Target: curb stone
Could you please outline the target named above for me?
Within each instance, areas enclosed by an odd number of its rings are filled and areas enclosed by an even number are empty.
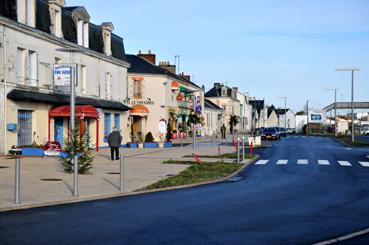
[[[19,206],[8,207],[4,208],[0,208],[0,212],[6,212],[24,210],[36,208],[55,206],[67,204],[71,204],[90,201],[96,201],[106,199],[124,197],[140,195],[152,193],[168,191],[173,190],[190,188],[218,183],[223,182],[237,175],[247,167],[258,160],[260,157],[259,155],[255,155],[255,158],[251,160],[247,159],[241,163],[245,164],[240,169],[233,173],[225,177],[218,179],[210,181],[192,184],[170,187],[156,189],[152,190],[142,191],[135,191],[127,193],[122,192],[117,194],[108,195],[104,195],[85,197],[80,198],[76,197],[75,199],[60,201],[48,202],[40,204],[34,204]]]

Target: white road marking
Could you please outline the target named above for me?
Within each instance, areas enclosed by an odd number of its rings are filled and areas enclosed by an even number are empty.
[[[318,164],[321,165],[330,165],[329,161],[327,160],[318,160]]]
[[[338,163],[342,166],[352,166],[350,162],[346,161],[338,161]]]
[[[343,236],[328,240],[313,244],[314,245],[324,245],[333,244],[342,241],[348,240],[353,238],[359,236],[369,233],[369,228],[359,231]]]
[[[369,167],[369,162],[363,162],[359,161],[360,164],[364,167]]]
[[[259,160],[254,164],[257,165],[264,165],[270,161],[268,160]]]
[[[297,164],[308,164],[308,159],[298,159]]]
[[[286,165],[288,162],[288,160],[278,160],[276,164],[281,165]]]

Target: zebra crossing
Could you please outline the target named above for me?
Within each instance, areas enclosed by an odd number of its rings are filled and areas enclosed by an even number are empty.
[[[287,159],[281,159],[276,161],[272,161],[265,159],[261,159],[254,163],[256,165],[264,165],[271,164],[282,165],[293,164],[302,165],[315,164],[327,166],[332,165],[338,164],[339,166],[346,167],[352,167],[353,163],[346,161],[341,160],[335,161],[323,160],[325,159],[314,161],[310,161],[307,159],[298,159],[294,161],[291,161]],[[358,160],[357,164],[363,167],[369,168],[369,162],[359,161]]]

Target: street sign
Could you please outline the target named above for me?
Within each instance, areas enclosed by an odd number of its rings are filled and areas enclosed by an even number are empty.
[[[70,86],[71,80],[71,68],[73,68],[75,72],[75,70],[76,66],[73,64],[54,64],[53,68],[54,86]],[[76,74],[76,72],[73,73]]]

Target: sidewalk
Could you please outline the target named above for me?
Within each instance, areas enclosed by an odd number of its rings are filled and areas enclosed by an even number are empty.
[[[73,174],[64,173],[61,163],[55,158],[25,158],[21,159],[21,203],[17,205],[14,204],[15,177],[15,159],[0,159],[0,211],[12,208],[18,208],[55,202],[66,202],[80,200],[102,196],[111,195],[127,194],[156,182],[163,178],[177,174],[187,168],[187,165],[177,164],[162,164],[162,160],[173,159],[183,159],[183,155],[191,155],[193,152],[191,145],[186,147],[163,148],[149,149],[121,149],[121,153],[125,155],[125,165],[124,192],[119,191],[119,161],[110,161],[110,149],[104,149],[96,154],[91,175],[79,175],[79,197],[72,197],[73,185]],[[196,154],[218,154],[218,147],[205,145],[201,145],[196,150]],[[221,146],[221,153],[235,152],[233,147]],[[59,181],[43,181],[40,179],[59,179]]]

